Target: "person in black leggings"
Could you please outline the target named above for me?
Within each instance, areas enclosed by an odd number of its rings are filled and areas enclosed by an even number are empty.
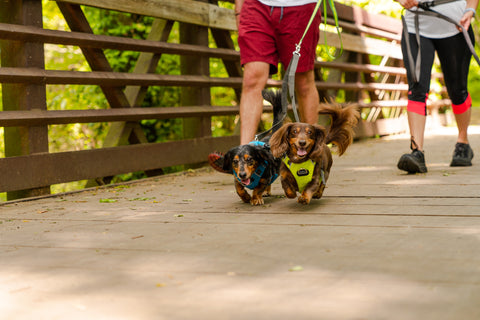
[[[408,30],[408,37],[402,36],[402,49],[409,87],[407,111],[411,140],[411,153],[402,155],[397,165],[399,169],[412,173],[427,173],[423,148],[426,117],[427,111],[426,102],[430,88],[431,72],[436,51],[440,61],[448,94],[452,102],[452,107],[456,120],[459,133],[452,160],[451,166],[472,166],[473,152],[469,144],[467,131],[470,122],[472,101],[467,87],[469,67],[472,55],[469,49],[463,34],[453,24],[443,21],[426,21],[422,30],[422,19],[432,19],[433,18],[420,16],[419,22],[420,28],[420,45],[421,57],[419,62],[414,61],[413,66],[420,63],[420,75],[413,70],[409,56],[416,60],[419,47],[413,28],[410,23]],[[458,20],[462,26],[467,29],[470,38],[474,43],[474,34],[470,22],[475,13],[475,9],[478,5],[478,0],[469,0],[465,1],[456,1],[449,4],[446,15],[452,11],[453,18],[462,17]],[[407,9],[411,9],[419,3],[415,0],[396,0]],[[436,31],[443,32],[448,36],[435,35]],[[422,33],[431,34],[430,36],[423,36]],[[437,6],[432,8],[437,11]]]

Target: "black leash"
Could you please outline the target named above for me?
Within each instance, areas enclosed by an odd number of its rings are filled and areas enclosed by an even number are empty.
[[[479,66],[480,66],[480,59],[476,53],[474,47],[467,30],[455,20],[436,11],[430,8],[434,6],[451,2],[457,1],[459,0],[433,0],[435,1],[430,1],[418,3],[418,7],[425,11],[413,10],[408,10],[415,14],[415,34],[417,43],[419,48],[417,54],[417,58],[414,62],[409,40],[408,41],[409,35],[406,23],[404,16],[402,16],[403,31],[406,42],[407,52],[409,60],[410,69],[414,71],[412,75],[414,82],[418,82],[420,78],[420,68],[421,54],[420,45],[419,22],[419,16],[422,15],[436,17],[444,20],[453,24],[462,31],[468,47]]]

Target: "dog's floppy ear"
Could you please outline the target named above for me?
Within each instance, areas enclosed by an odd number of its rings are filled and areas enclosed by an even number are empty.
[[[229,172],[231,173],[233,169],[232,166],[233,157],[234,157],[237,148],[236,147],[231,149],[224,155],[223,169],[225,172]]]
[[[319,159],[322,155],[324,150],[323,149],[326,144],[325,145],[326,133],[326,129],[322,126],[317,124],[313,125],[313,126],[315,130],[315,144],[310,154],[310,158],[315,159]]]
[[[287,123],[289,124],[285,124],[272,135],[269,142],[271,150],[272,153],[275,158],[279,158],[283,156],[287,151],[289,147],[288,140],[288,136],[290,129],[293,124],[294,123]]]

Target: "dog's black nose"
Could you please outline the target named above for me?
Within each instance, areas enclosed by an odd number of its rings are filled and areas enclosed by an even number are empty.
[[[304,146],[306,145],[306,141],[304,140],[300,140],[299,143],[299,145],[303,147]]]
[[[244,172],[241,172],[240,171],[239,176],[241,179],[245,179],[247,176],[248,175]]]

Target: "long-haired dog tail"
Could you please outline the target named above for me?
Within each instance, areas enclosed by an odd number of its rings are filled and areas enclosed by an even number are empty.
[[[337,146],[339,155],[342,155],[353,141],[354,135],[354,129],[360,117],[358,109],[355,105],[349,105],[343,108],[338,104],[331,104],[325,103],[320,105],[319,114],[331,115],[331,125],[327,130],[326,143],[332,143]]]
[[[287,112],[288,105],[282,105],[282,96],[280,90],[274,91],[270,89],[262,90],[262,95],[264,99],[270,103],[273,107],[273,120],[272,135],[276,131],[281,127],[286,116]]]

